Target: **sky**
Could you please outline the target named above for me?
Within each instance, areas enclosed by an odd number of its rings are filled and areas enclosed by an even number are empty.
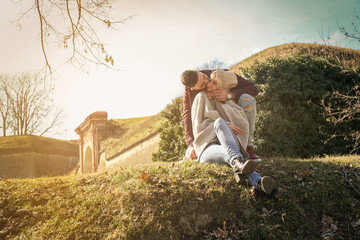
[[[62,139],[79,139],[74,130],[94,111],[107,111],[109,119],[120,119],[156,115],[177,97],[182,96],[184,89],[180,81],[181,72],[188,69],[194,69],[215,58],[231,65],[267,48],[291,42],[304,43],[324,43],[319,31],[330,38],[329,43],[339,46],[359,49],[357,44],[346,39],[339,31],[339,26],[351,27],[351,23],[356,20],[355,9],[360,13],[360,0],[189,0],[120,0],[115,2],[110,13],[115,19],[123,19],[129,16],[133,16],[131,20],[117,27],[117,31],[111,30],[98,32],[115,61],[114,67],[121,70],[115,71],[98,66],[88,65],[88,71],[79,71],[64,62],[65,53],[54,41],[47,44],[49,62],[54,70],[54,103],[64,109],[65,116],[63,125],[46,136]],[[26,9],[29,0],[21,2],[6,0],[0,0],[0,72],[13,74],[24,71],[36,71],[44,65],[39,38],[39,22],[35,12],[30,12],[21,20],[21,29],[13,23]]]

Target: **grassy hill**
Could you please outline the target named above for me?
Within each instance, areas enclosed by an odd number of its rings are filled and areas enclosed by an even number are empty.
[[[157,133],[159,127],[162,120],[161,116],[162,115],[158,114],[154,116],[124,119],[108,120],[108,130],[107,136],[103,139],[101,143],[103,148],[106,152],[106,157],[108,158],[120,152],[135,143],[152,134]]]
[[[360,67],[360,50],[356,50],[332,46],[317,44],[295,43],[290,43],[268,48],[247,58],[240,62],[230,67],[230,70],[238,74],[240,73],[240,68],[245,68],[263,61],[270,57],[283,57],[299,55],[309,55],[315,58],[331,58],[335,59],[339,62],[341,66],[345,66],[352,69]]]
[[[157,163],[137,169],[128,169],[89,175],[17,180],[0,180],[0,239],[7,239],[360,239],[360,157],[356,156],[304,159],[265,159],[256,167],[261,174],[273,176],[286,191],[280,201],[236,184],[232,176],[232,170],[225,166],[202,164],[196,162],[170,163]]]
[[[52,154],[79,157],[79,152],[78,154],[79,148],[78,143],[71,141],[67,141],[56,139],[44,137],[29,135],[25,135],[21,136],[14,136],[0,137],[0,155],[5,154],[22,153],[27,152],[31,152],[47,154]]]
[[[122,169],[94,174],[49,178],[0,180],[0,239],[360,239],[360,156],[329,156],[325,158],[296,159],[288,158],[264,158],[257,166],[257,170],[263,175],[272,176],[285,190],[283,197],[277,200],[244,186],[237,185],[232,175],[232,170],[225,166],[205,164],[190,161],[172,163],[159,162],[133,169]],[[137,141],[156,132],[162,118],[158,115],[151,117],[111,120],[108,136],[101,141],[107,152],[107,157],[120,151]],[[358,51],[310,44],[286,44],[265,50],[235,65],[231,69],[236,72],[240,68],[259,62],[270,56],[285,56],[301,54],[312,54],[319,57],[332,54],[338,49],[341,53],[332,56],[341,56],[341,61],[349,66],[356,66],[360,55]],[[41,143],[27,148],[43,150]],[[12,149],[0,144],[0,149]]]

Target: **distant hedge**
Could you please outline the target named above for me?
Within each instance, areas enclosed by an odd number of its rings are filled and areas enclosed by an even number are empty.
[[[241,69],[245,78],[252,80],[261,92],[256,98],[257,102],[257,117],[255,137],[255,145],[257,148],[257,152],[264,156],[281,156],[310,157],[315,155],[348,153],[352,143],[341,138],[335,138],[325,143],[328,138],[336,132],[344,132],[352,126],[346,125],[339,125],[335,126],[328,123],[323,115],[324,109],[321,104],[321,100],[329,93],[334,91],[345,92],[349,91],[359,79],[357,75],[349,72],[343,71],[338,67],[328,61],[319,59],[314,59],[309,56],[295,56],[297,57],[279,58],[270,58],[249,68]]]

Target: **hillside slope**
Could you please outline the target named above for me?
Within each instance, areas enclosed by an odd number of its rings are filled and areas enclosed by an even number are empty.
[[[232,170],[225,166],[202,164],[196,162],[170,163],[156,163],[136,169],[121,170],[89,175],[17,180],[0,180],[0,239],[195,239],[360,239],[360,193],[355,190],[360,190],[360,156],[346,156],[308,159],[265,159],[256,167],[261,174],[273,176],[286,191],[281,200],[276,200],[257,192],[253,193],[249,188],[236,185],[232,175]]]
[[[51,138],[32,135],[24,135],[20,136],[14,136],[0,137],[0,155],[5,154],[32,152],[38,153],[59,155],[79,157],[79,152],[78,154],[79,148],[78,143],[72,141],[68,141]]]
[[[240,62],[230,67],[230,70],[238,74],[240,73],[240,68],[245,68],[264,61],[268,58],[273,57],[283,57],[299,55],[309,55],[315,58],[323,58],[327,57],[337,59],[341,66],[345,66],[351,68],[355,68],[360,66],[360,50],[357,50],[318,44],[296,43],[289,43],[285,44],[268,48],[247,58]]]
[[[107,131],[107,135],[102,139],[101,144],[106,153],[107,159],[116,154],[120,152],[133,144],[153,134],[157,133],[159,127],[162,120],[161,116],[162,115],[158,114],[154,116],[143,117],[124,119],[116,119],[108,121]]]

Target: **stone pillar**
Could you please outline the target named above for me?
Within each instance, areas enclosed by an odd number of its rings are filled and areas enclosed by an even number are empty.
[[[84,145],[83,138],[80,134],[79,143],[79,157],[80,167],[79,172],[82,173],[83,173],[83,158],[84,152],[83,154],[84,149],[83,151]]]
[[[80,144],[79,142],[80,148],[80,172],[85,174],[84,163],[86,156],[85,151],[90,147],[92,155],[91,164],[91,172],[97,172],[100,158],[99,152],[101,149],[100,141],[104,136],[106,132],[107,118],[108,117],[107,112],[103,111],[99,111],[93,113],[86,118],[79,126],[75,131],[80,137]]]

